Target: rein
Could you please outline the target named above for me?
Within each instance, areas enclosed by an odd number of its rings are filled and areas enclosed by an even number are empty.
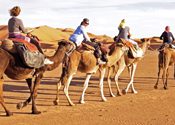
[[[158,49],[153,49],[150,45],[148,48],[152,51],[161,51]],[[162,48],[162,50],[163,50],[163,49]]]

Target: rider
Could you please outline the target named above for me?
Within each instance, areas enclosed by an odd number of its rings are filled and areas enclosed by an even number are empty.
[[[163,44],[162,44],[161,48],[166,44],[171,44],[172,48],[175,48],[175,45],[174,45],[171,43],[175,40],[173,35],[170,31],[170,27],[168,26],[166,26],[165,29],[165,31],[161,34],[160,39],[163,40]]]
[[[98,60],[98,64],[105,64],[107,62],[107,58],[103,55],[102,54],[102,53],[97,43],[93,42],[92,43],[87,33],[86,29],[89,24],[89,19],[86,18],[85,17],[81,23],[70,37],[69,40],[73,42],[74,43],[76,47],[74,47],[75,50],[77,46],[78,47],[80,46],[82,42],[91,46],[95,48],[95,51],[99,54],[96,54],[100,56],[98,58],[96,55],[96,57]]]
[[[130,32],[130,28],[127,26],[126,25],[125,19],[122,19],[118,27],[119,33],[116,39],[115,40],[117,43],[121,37],[122,38],[126,40],[130,43],[131,43],[131,47],[133,51],[134,49],[133,53],[134,51],[133,55],[135,58],[138,57],[142,57],[143,55],[143,51],[139,48],[138,43],[131,39],[130,40],[131,35]],[[133,48],[132,46],[133,44]],[[129,45],[130,47],[130,44]]]
[[[24,35],[21,34],[24,33],[24,34],[31,33],[25,29],[23,23],[21,19],[20,19],[16,17],[20,14],[21,10],[19,6],[15,6],[8,12],[10,12],[10,16],[13,16],[9,19],[8,24],[9,38],[17,38],[22,39],[33,44],[38,48],[39,52],[43,54],[43,52],[40,46],[39,42],[32,38],[28,37]],[[45,64],[52,64],[54,63],[47,58],[45,58],[44,63]]]
[[[130,32],[130,28],[127,26],[126,25],[125,19],[122,19],[118,27],[119,32],[118,37],[118,39],[122,38],[125,39],[133,44],[136,48],[137,50],[138,46],[138,43],[131,39],[130,40],[131,35]]]

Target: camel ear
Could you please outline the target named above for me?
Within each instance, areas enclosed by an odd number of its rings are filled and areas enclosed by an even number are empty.
[[[62,39],[58,41],[58,45],[65,45],[69,42],[64,39]]]
[[[145,42],[145,38],[141,38],[141,41],[142,43]]]

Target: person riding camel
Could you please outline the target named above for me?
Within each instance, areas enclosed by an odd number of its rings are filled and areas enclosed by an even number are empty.
[[[7,37],[12,38],[16,38],[24,40],[30,43],[35,45],[37,48],[39,52],[43,54],[43,52],[41,48],[40,44],[36,39],[28,37],[28,36],[22,34],[22,33],[27,34],[31,32],[32,31],[27,31],[24,27],[22,20],[16,17],[20,14],[21,10],[22,9],[18,6],[14,6],[9,12],[11,17],[8,21],[8,26],[9,36]],[[45,58],[44,63],[45,64],[52,64],[54,63],[47,58]]]
[[[119,32],[117,38],[115,40],[116,42],[120,41],[118,40],[121,39],[121,38],[126,40],[132,44],[130,45],[133,45],[136,50],[136,57],[141,57],[143,53],[142,54],[142,50],[141,52],[139,48],[137,41],[136,43],[132,38],[131,40],[131,35],[129,26],[126,26],[126,22],[125,19],[122,19],[118,27]]]
[[[175,48],[175,45],[173,45],[173,41],[175,40],[173,35],[170,31],[170,26],[166,26],[165,29],[165,31],[161,34],[160,39],[163,40],[163,44],[161,45],[159,49],[162,49],[163,48],[165,44],[171,45],[172,48]]]
[[[138,47],[138,43],[133,40],[129,37],[131,37],[130,29],[129,26],[126,26],[126,22],[125,19],[122,19],[118,27],[119,32],[118,37],[121,38],[125,39],[132,43],[137,49]]]
[[[98,61],[97,60],[98,64],[106,64],[107,60],[106,56],[104,56],[106,55],[102,53],[98,44],[99,43],[92,42],[90,39],[90,38],[87,33],[86,29],[89,24],[89,19],[85,18],[84,18],[80,25],[77,28],[74,32],[69,38],[70,41],[74,43],[75,47],[73,48],[75,49],[81,45],[82,43],[82,42],[93,47],[94,48],[96,53],[95,55]]]

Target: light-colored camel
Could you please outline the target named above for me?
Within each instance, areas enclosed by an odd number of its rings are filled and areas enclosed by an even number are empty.
[[[134,77],[138,62],[145,56],[143,54],[143,57],[133,58],[129,58],[128,55],[124,54],[121,58],[114,66],[118,66],[117,73],[116,71],[115,78],[115,83],[117,87],[118,94],[121,95],[122,95],[122,93],[119,87],[118,83],[118,79],[120,75],[123,71],[126,68],[124,67],[128,67],[129,72],[130,76],[130,81],[127,86],[125,90],[123,90],[124,95],[125,94],[127,93],[130,86],[131,86],[131,89],[133,93],[137,93],[137,92],[134,87]],[[141,48],[144,54],[145,54],[145,53],[147,49],[150,44],[150,40],[152,39],[149,38],[143,38],[145,39],[141,39],[142,43]],[[111,79],[112,69],[110,66],[107,74],[107,80],[109,85],[109,89],[111,96],[115,96],[112,91],[111,86]]]
[[[106,69],[106,65],[97,66],[97,60],[94,55],[93,52],[87,51],[82,52],[84,53],[79,53],[78,51],[74,51],[70,56],[69,59],[69,63],[67,68],[62,70],[64,71],[63,72],[60,81],[57,85],[57,93],[55,101],[55,104],[58,104],[59,100],[59,90],[61,86],[61,83],[63,83],[64,87],[64,92],[70,105],[73,106],[74,104],[71,100],[69,96],[68,90],[69,86],[74,74],[76,74],[77,71],[79,71],[86,74],[86,79],[84,83],[83,92],[81,97],[80,98],[80,103],[85,103],[84,100],[84,98],[85,92],[88,86],[89,80],[92,74],[96,72],[99,68],[100,74],[99,82],[101,97],[103,101],[106,101],[106,99],[103,92],[103,80],[105,73]],[[114,47],[110,47],[110,51],[108,57],[108,61],[107,65],[111,65],[117,62],[121,57],[124,53],[127,47],[122,44],[118,44],[114,43],[112,46]]]
[[[175,64],[175,49],[170,48],[165,46],[163,52],[162,57],[163,55],[163,60],[161,65],[160,62],[159,60],[159,66],[158,78],[156,83],[154,87],[156,89],[157,89],[159,78],[160,72],[162,68],[163,71],[162,77],[164,88],[165,89],[167,89],[167,87],[169,72],[168,73],[169,66],[170,66],[174,64]],[[159,59],[160,61],[161,56],[159,53]],[[175,66],[174,69],[175,71]],[[175,73],[174,76],[175,78]]]
[[[2,59],[0,62],[0,99],[0,103],[3,107],[5,111],[7,116],[13,115],[12,114],[12,112],[11,112],[6,108],[5,103],[3,97],[3,74],[6,74],[9,78],[17,80],[26,79],[27,84],[30,89],[31,94],[30,96],[25,102],[21,103],[18,104],[18,107],[22,107],[26,106],[32,99],[32,114],[38,114],[41,112],[37,110],[36,106],[35,101],[37,94],[37,90],[42,77],[43,77],[43,75],[44,71],[49,70],[51,70],[57,67],[62,61],[66,52],[70,49],[70,42],[68,45],[68,42],[59,42],[59,46],[57,50],[54,55],[54,56],[48,58],[54,62],[54,64],[50,65],[45,65],[44,67],[40,68],[36,75],[34,76],[33,77],[32,72],[34,72],[34,69],[30,68],[26,68],[22,67],[18,64],[19,62],[10,54],[6,51],[1,48],[0,49],[0,56]],[[35,78],[34,83],[33,85],[32,83],[32,78]]]
[[[163,71],[163,65],[164,67],[163,60],[164,57],[163,56],[163,51],[161,51],[160,53],[159,51],[158,58],[158,77],[155,85],[154,86],[155,89],[159,88],[158,87],[160,76],[160,75]],[[173,63],[173,58],[171,58],[169,64],[170,67],[171,66],[174,64],[174,79],[175,77],[175,66],[174,61]],[[169,67],[168,68],[166,74],[166,82],[167,84],[167,79],[169,74],[168,71]],[[164,89],[167,89],[165,87],[164,85]],[[162,75],[162,77],[163,77],[163,76]]]

